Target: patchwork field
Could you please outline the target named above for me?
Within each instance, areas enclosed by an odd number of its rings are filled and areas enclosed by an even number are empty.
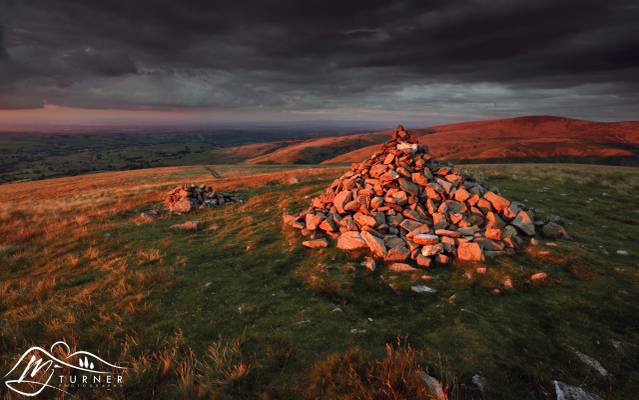
[[[212,130],[177,132],[166,131],[67,133],[52,133],[0,132],[0,183],[42,179],[96,172],[130,170],[155,167],[197,165],[206,163],[223,164],[342,164],[363,161],[379,148],[391,135],[391,130],[371,131],[364,133],[346,129],[338,131],[322,129],[316,130]],[[635,121],[621,122],[599,122],[548,116],[529,116],[515,118],[457,123],[409,130],[439,158],[459,162],[485,163],[564,162],[636,166],[639,162],[639,123]]]
[[[91,391],[95,398],[220,398],[309,398],[414,398],[429,395],[415,370],[424,370],[444,383],[449,399],[481,398],[474,376],[482,376],[489,399],[554,399],[553,379],[579,386],[606,399],[633,399],[639,390],[639,223],[639,169],[622,167],[560,164],[472,165],[464,167],[481,172],[487,182],[499,187],[507,197],[561,217],[573,239],[541,242],[520,250],[516,256],[489,260],[482,275],[473,263],[435,267],[415,275],[393,274],[382,268],[372,274],[359,266],[359,258],[334,249],[314,250],[302,248],[299,234],[281,224],[283,211],[301,209],[347,168],[339,166],[284,166],[240,164],[158,168],[96,174],[0,185],[0,371],[7,371],[23,351],[32,345],[47,346],[58,339],[129,367],[121,391]],[[166,190],[185,182],[210,184],[217,189],[238,192],[246,201],[179,216],[163,214],[151,223],[140,218],[140,212],[157,208]],[[173,232],[170,225],[196,219],[203,225],[198,232]],[[409,290],[414,281],[425,282],[438,292],[420,295]],[[582,361],[577,354],[584,354],[598,361],[607,372],[605,376]],[[535,272],[546,272],[550,278],[542,284],[532,284],[528,278]],[[513,289],[503,287],[506,277],[513,281]],[[0,397],[16,398],[2,387]]]

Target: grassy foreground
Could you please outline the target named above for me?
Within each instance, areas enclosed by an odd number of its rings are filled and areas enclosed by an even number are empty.
[[[19,354],[33,344],[46,347],[59,339],[129,367],[120,391],[77,391],[78,398],[362,398],[414,398],[427,395],[414,370],[419,367],[444,382],[450,399],[482,398],[471,377],[479,373],[488,383],[487,399],[554,399],[553,379],[582,387],[607,399],[633,399],[639,391],[639,207],[639,169],[617,167],[533,164],[471,166],[512,199],[562,217],[573,240],[546,241],[519,251],[517,255],[488,261],[486,274],[479,274],[473,264],[437,267],[415,276],[390,275],[383,267],[373,274],[359,268],[358,257],[331,249],[305,250],[297,233],[281,225],[282,211],[301,209],[345,168],[341,167],[221,166],[173,167],[0,185],[0,376],[10,369]],[[164,215],[153,222],[142,222],[138,213],[156,206],[167,189],[184,182],[208,183],[219,189],[240,191],[247,201],[179,217]],[[168,226],[191,219],[202,221],[203,229],[195,233],[173,233]],[[596,359],[609,371],[606,378],[580,361],[573,348]],[[412,294],[409,286],[418,281],[438,290],[435,294]],[[550,275],[546,283],[534,285],[527,278],[537,271]],[[507,277],[513,282],[513,289],[503,287]],[[1,386],[0,395],[15,398]]]

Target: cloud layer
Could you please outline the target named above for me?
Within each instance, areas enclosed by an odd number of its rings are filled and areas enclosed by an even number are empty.
[[[531,1],[494,0],[454,1],[278,1],[230,1],[102,0],[5,0],[0,6],[0,109],[39,108],[46,102],[68,107],[141,109],[207,109],[243,112],[248,117],[256,111],[358,119],[370,118],[372,114],[411,114],[417,119],[435,115],[463,116],[468,115],[493,116],[545,113],[600,119],[639,119],[639,7],[636,1],[543,0]]]

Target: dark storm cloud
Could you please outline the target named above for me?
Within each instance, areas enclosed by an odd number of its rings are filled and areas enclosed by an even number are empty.
[[[4,46],[4,34],[2,25],[0,25],[0,60],[7,59],[8,57],[8,55]]]
[[[314,112],[320,110],[423,110],[494,115],[518,113],[555,112],[597,118],[631,118],[639,108],[639,8],[636,1],[505,1],[292,1],[282,2],[253,1],[83,0],[52,0],[44,1],[6,0],[0,6],[0,107],[36,107],[46,100],[54,104],[85,107],[204,107],[255,110]]]

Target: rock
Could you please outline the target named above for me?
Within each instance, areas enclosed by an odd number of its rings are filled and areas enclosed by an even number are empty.
[[[462,260],[480,261],[486,256],[514,253],[515,246],[523,245],[523,233],[534,234],[534,213],[521,203],[512,202],[497,193],[497,189],[487,190],[479,177],[462,171],[448,162],[437,160],[407,132],[398,127],[387,142],[367,160],[352,165],[351,169],[333,181],[323,193],[311,199],[309,207],[295,216],[283,217],[285,223],[299,229],[301,234],[315,240],[320,233],[336,239],[339,248],[344,250],[365,249],[372,255],[390,262],[403,262],[410,259],[422,267],[430,267],[432,263],[445,264],[455,255]],[[184,187],[183,193],[195,193],[191,187]],[[544,224],[555,222],[546,220]]]
[[[309,248],[324,248],[328,246],[328,241],[324,238],[320,238],[322,239],[315,239],[302,242],[302,245]]]
[[[298,219],[298,217],[297,216],[286,213],[285,212],[282,216],[282,217],[284,224],[290,225],[290,224]]]
[[[366,243],[362,238],[360,232],[354,231],[347,231],[342,234],[338,237],[337,244],[337,248],[344,250],[354,250],[362,248],[367,247]]]
[[[319,224],[324,220],[324,216],[310,213],[306,214],[305,219],[306,229],[310,230],[312,231],[317,229]]]
[[[413,238],[415,236],[419,234],[427,233],[431,231],[431,229],[428,225],[424,224],[417,228],[416,228],[408,233],[406,236],[409,238]]]
[[[392,197],[395,203],[401,206],[405,205],[407,203],[408,199],[406,192],[402,191],[397,191],[399,192],[394,193]]]
[[[439,236],[431,234],[417,234],[412,237],[412,239],[416,244],[423,245],[428,245],[435,244],[439,242]]]
[[[395,157],[396,156],[392,153],[388,153],[390,154],[387,154],[383,162],[383,164],[387,165],[392,163]]]
[[[153,222],[155,219],[156,218],[149,213],[145,212],[141,212],[140,215],[140,219],[145,222]]]
[[[174,213],[187,213],[203,207],[209,207],[238,201],[241,202],[238,196],[230,193],[217,192],[209,186],[203,185],[196,186],[192,184],[186,184],[177,187],[168,192],[164,199],[164,203],[167,209]]]
[[[530,276],[531,281],[536,282],[540,282],[546,280],[548,275],[544,272],[539,272]]]
[[[388,251],[386,256],[384,259],[387,261],[404,261],[408,259],[410,255],[410,253],[408,249],[404,246],[398,246],[388,249]]]
[[[504,221],[495,213],[493,212],[487,212],[486,215],[486,229],[500,229],[505,227],[506,225]]]
[[[580,387],[572,386],[560,381],[554,380],[553,382],[556,396],[556,400],[603,400],[602,398],[596,395],[587,392]]]
[[[188,198],[182,198],[171,204],[168,207],[169,211],[173,212],[188,213],[196,209],[197,205],[196,201]]]
[[[457,259],[465,261],[483,261],[484,257],[482,251],[480,247],[477,243],[471,242],[459,242],[457,249]]]
[[[486,231],[486,237],[490,239],[498,241],[499,240],[501,240],[502,233],[501,229],[497,228],[487,228]]]
[[[364,267],[370,271],[373,272],[376,270],[376,264],[375,260],[371,257],[365,257],[363,262],[360,264]]]
[[[414,154],[416,153],[418,149],[418,145],[415,143],[411,143],[401,142],[395,147],[399,150],[407,154]]]
[[[301,229],[305,229],[305,224],[300,221],[293,221],[289,223],[290,226],[296,229],[303,230]]]
[[[421,254],[426,257],[433,256],[442,252],[443,248],[443,244],[437,243],[439,244],[426,245],[422,247]]]
[[[470,193],[463,188],[462,188],[455,190],[453,198],[457,201],[461,202],[465,202],[469,199],[470,195]]]
[[[198,231],[199,221],[186,221],[186,222],[179,224],[172,225],[170,228],[177,231]]]
[[[500,251],[504,249],[504,245],[500,242],[489,239],[480,239],[476,241],[484,251]]]
[[[366,231],[361,231],[361,237],[366,243],[373,254],[377,257],[382,258],[387,255],[387,250],[383,240],[377,237]]]
[[[429,389],[430,399],[435,400],[448,400],[448,397],[443,388],[440,382],[435,378],[429,375],[423,371],[419,371],[420,376],[423,381]]]
[[[446,217],[443,213],[434,213],[433,215],[432,213],[433,223],[433,227],[436,229],[440,229],[445,228],[448,224]]]
[[[354,214],[354,219],[362,226],[368,226],[373,227],[377,224],[375,218],[359,213]]]
[[[597,372],[603,377],[608,376],[608,371],[602,366],[600,362],[593,358],[571,347],[569,347],[577,357],[583,363]]]
[[[372,209],[376,209],[384,205],[384,198],[382,197],[377,196],[372,199],[370,204]]]
[[[411,291],[417,293],[435,293],[438,291],[434,289],[422,284],[418,285],[415,285],[411,286]]]
[[[486,394],[488,387],[488,385],[486,379],[482,376],[478,374],[474,374],[472,378],[472,383],[479,389],[482,394]]]
[[[451,183],[440,178],[438,178],[437,181],[438,184],[443,188],[446,193],[450,193],[451,190],[453,186],[452,183]]]
[[[425,256],[421,253],[417,255],[416,260],[417,264],[422,267],[426,268],[430,267],[432,259],[429,257]]]
[[[410,233],[421,226],[425,225],[423,224],[410,219],[406,219],[400,223],[400,227],[401,227]]]
[[[531,236],[535,234],[535,227],[533,222],[529,214],[524,211],[518,211],[517,215],[511,224],[522,230],[526,234]]]
[[[486,213],[491,211],[492,210],[492,206],[490,202],[483,198],[478,200],[476,206],[482,213]]]
[[[459,231],[455,231],[443,229],[438,229],[435,231],[436,235],[449,237],[452,238],[458,238],[462,236],[462,235]]]
[[[399,178],[399,183],[402,190],[414,196],[418,195],[420,190],[419,186],[406,179],[402,178],[400,180]]]
[[[562,226],[554,222],[550,222],[542,226],[542,232],[545,237],[556,239],[557,238],[561,238],[568,237],[566,230]]]
[[[333,220],[330,216],[326,218],[320,223],[319,228],[325,231],[326,232],[334,232],[338,230],[337,223],[336,225],[334,221]]]
[[[510,205],[510,201],[505,198],[494,193],[490,191],[489,191],[484,194],[484,199],[488,200],[492,206],[496,211],[501,212]]]
[[[414,172],[411,176],[412,181],[417,184],[424,187],[428,185],[428,178],[423,174],[418,172]]]
[[[389,270],[393,272],[417,272],[418,270],[410,265],[405,263],[396,262],[389,265]]]
[[[344,210],[354,212],[360,209],[361,205],[358,200],[354,200],[349,202],[344,205]]]
[[[340,191],[335,197],[333,201],[333,203],[339,213],[342,214],[344,213],[344,205],[348,202],[352,200],[352,193],[349,191]]]
[[[517,234],[517,230],[514,226],[510,225],[507,225],[503,230],[501,235],[503,240],[503,238],[511,238],[516,236]]]
[[[617,250],[616,253],[617,255],[628,256],[629,254],[629,252],[625,250]]]

